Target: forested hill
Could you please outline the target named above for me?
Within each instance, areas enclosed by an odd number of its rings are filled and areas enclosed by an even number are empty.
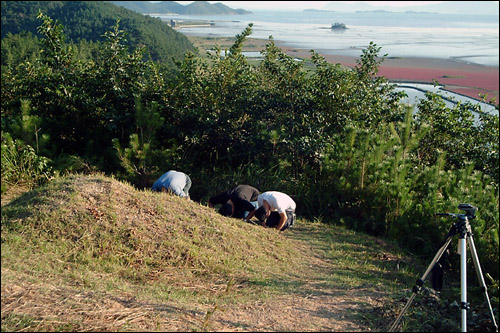
[[[8,33],[16,34],[26,31],[36,34],[36,30],[40,23],[36,17],[39,10],[53,19],[59,21],[64,27],[65,34],[69,40],[76,42],[83,40],[96,42],[104,40],[102,35],[113,27],[117,19],[120,18],[120,29],[126,31],[129,45],[133,48],[146,44],[153,59],[162,62],[171,63],[173,58],[179,61],[187,50],[194,50],[194,46],[185,36],[171,28],[159,19],[149,17],[104,1],[1,1],[1,32],[2,40]]]
[[[195,15],[237,15],[250,14],[251,12],[241,9],[233,9],[221,3],[211,4],[206,1],[195,1],[185,6],[173,1],[165,1],[154,3],[146,1],[110,1],[115,5],[124,7],[137,12],[145,14],[151,13]]]

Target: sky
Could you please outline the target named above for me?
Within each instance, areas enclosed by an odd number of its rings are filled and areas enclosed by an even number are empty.
[[[234,9],[259,10],[259,9],[274,10],[292,10],[315,9],[324,9],[325,6],[332,1],[207,1],[210,3],[222,3]],[[399,7],[418,6],[427,4],[440,3],[444,1],[338,1],[345,3],[358,3],[362,2],[367,3],[373,6],[382,6]],[[186,5],[194,1],[175,1],[181,4]]]

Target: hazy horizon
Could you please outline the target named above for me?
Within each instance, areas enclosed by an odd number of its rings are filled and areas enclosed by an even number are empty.
[[[323,9],[333,2],[350,5],[357,3],[362,4],[367,4],[376,7],[385,6],[394,8],[408,6],[412,7],[415,6],[417,7],[423,5],[441,3],[445,1],[206,1],[212,4],[218,3],[222,3],[234,9],[240,8],[249,10],[253,9],[268,10],[293,10],[316,9]],[[184,5],[190,4],[195,1],[175,1]]]
[[[207,1],[212,4],[221,3],[233,9],[258,10],[287,11],[302,11],[307,9],[343,11],[349,12],[367,10],[410,11],[424,11],[440,13],[487,14],[493,15],[498,14],[499,1]],[[183,5],[187,5],[195,1],[175,1]]]

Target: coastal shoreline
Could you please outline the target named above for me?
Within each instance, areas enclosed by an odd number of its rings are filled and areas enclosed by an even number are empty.
[[[432,84],[437,81],[446,90],[481,101],[480,94],[487,94],[487,102],[495,98],[497,104],[499,100],[499,67],[493,67],[450,59],[443,59],[416,57],[386,57],[379,67],[379,75],[387,78],[392,83],[425,83]],[[203,51],[212,48],[216,44],[222,49],[229,48],[235,40],[233,37],[215,37],[187,36],[193,43],[197,47]],[[314,51],[324,57],[327,62],[352,68],[356,66],[359,57],[329,54],[331,51],[316,50]],[[275,44],[285,53],[290,56],[303,59],[311,59],[311,51],[295,47],[274,39]],[[245,44],[243,51],[262,51],[269,40],[263,39],[249,38]]]
[[[479,94],[487,94],[488,102],[495,97],[498,103],[499,95],[499,68],[453,60],[417,57],[413,58],[393,57],[386,57],[379,67],[379,75],[385,77],[390,81],[396,83],[412,82],[413,83],[428,83],[432,84],[437,81],[446,90],[478,100],[480,100]],[[334,55],[315,50],[319,54],[324,57],[327,62],[337,64],[337,63],[352,68],[357,66],[357,57]],[[307,50],[295,48],[283,45],[276,41],[274,42],[287,54],[292,56],[306,59],[310,59],[311,53]]]

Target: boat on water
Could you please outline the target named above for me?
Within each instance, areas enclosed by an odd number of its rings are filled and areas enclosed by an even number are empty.
[[[331,25],[331,29],[336,30],[341,30],[348,29],[346,25],[343,23],[335,22],[337,23],[335,23]]]

